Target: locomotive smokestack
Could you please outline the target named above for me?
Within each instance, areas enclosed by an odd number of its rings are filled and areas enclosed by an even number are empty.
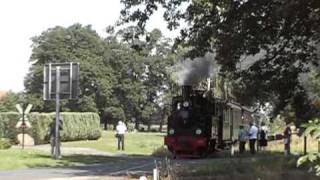
[[[182,96],[184,101],[187,100],[189,100],[191,95],[192,87],[191,85],[183,85],[182,88]]]

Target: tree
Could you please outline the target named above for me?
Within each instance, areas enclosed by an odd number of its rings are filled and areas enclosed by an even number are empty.
[[[122,23],[127,23],[134,20],[142,30],[146,26],[147,19],[160,7],[165,8],[164,17],[168,24],[169,29],[177,28],[182,19],[190,25],[181,30],[181,35],[176,40],[176,46],[182,46],[190,48],[188,55],[190,57],[202,56],[207,52],[216,52],[216,58],[222,67],[221,71],[231,73],[231,77],[235,80],[238,94],[239,99],[248,104],[258,103],[262,105],[268,102],[272,102],[276,114],[290,104],[293,106],[310,105],[305,90],[299,81],[299,75],[308,72],[311,65],[318,66],[319,58],[316,48],[320,41],[320,2],[316,0],[305,1],[297,0],[263,0],[259,1],[251,0],[238,0],[234,1],[226,0],[200,0],[196,1],[182,0],[167,0],[141,1],[123,0],[124,8],[121,12],[122,16]],[[304,121],[306,117],[299,111],[300,107],[295,109],[296,116]],[[239,68],[239,64],[247,64],[247,68]],[[300,104],[297,99],[305,101]],[[310,109],[304,106],[304,109]]]
[[[140,29],[135,26],[130,26],[120,30],[113,35],[114,37],[109,37],[106,39],[113,41],[116,39],[120,39],[119,46],[117,49],[118,61],[114,61],[112,64],[113,68],[118,70],[114,73],[119,85],[114,87],[114,93],[121,105],[122,103],[126,116],[127,120],[135,119],[136,127],[137,129],[141,122],[146,123],[150,125],[150,117],[154,115],[162,107],[158,104],[163,104],[161,101],[163,96],[168,94],[168,90],[173,82],[170,78],[170,73],[166,68],[173,65],[173,57],[170,48],[171,50],[170,40],[164,37],[163,36],[160,30],[156,29],[144,35],[140,35]]]
[[[30,58],[32,65],[25,80],[25,86],[27,93],[27,98],[35,104],[34,109],[38,111],[54,111],[54,102],[45,102],[41,101],[42,95],[43,69],[44,64],[48,63],[69,62],[79,62],[81,74],[80,77],[80,84],[81,94],[79,99],[74,101],[62,101],[64,110],[71,111],[93,111],[95,112],[102,111],[109,101],[112,94],[111,90],[114,81],[113,76],[113,71],[109,64],[112,59],[113,54],[104,41],[90,26],[83,26],[79,24],[75,24],[67,28],[59,27],[50,28],[39,36],[32,38],[33,44],[32,54]]]
[[[121,108],[111,106],[104,109],[104,113],[102,117],[102,118],[104,122],[105,127],[103,128],[107,129],[107,124],[113,124],[114,130],[116,126],[118,121],[123,121],[123,123],[126,119],[125,120],[125,115],[123,109]]]
[[[0,112],[10,112],[17,111],[15,105],[23,102],[23,100],[22,93],[15,93],[11,91],[8,91],[4,96],[0,98]]]
[[[149,119],[143,118],[144,109],[148,109],[153,110],[150,115],[161,110],[167,110],[162,106],[164,97],[168,95],[173,82],[170,77],[167,67],[172,65],[175,57],[170,50],[171,48],[170,40],[162,36],[161,31],[155,30],[143,36],[139,34],[139,29],[133,25],[115,32],[114,27],[110,26],[107,29],[109,36],[104,39],[99,36],[90,26],[84,26],[76,24],[66,28],[60,27],[56,27],[49,29],[38,36],[33,38],[33,47],[31,59],[32,65],[25,81],[28,100],[34,102],[35,110],[40,111],[54,111],[54,101],[48,101],[44,102],[42,99],[43,65],[47,63],[66,62],[80,62],[80,86],[81,92],[79,100],[62,100],[61,102],[63,111],[86,111],[99,112],[106,127],[108,123],[114,123],[119,120],[128,121],[135,119],[136,127],[142,122],[142,118],[147,124]]]

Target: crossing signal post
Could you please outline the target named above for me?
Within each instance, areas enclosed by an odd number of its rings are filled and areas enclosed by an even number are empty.
[[[54,158],[57,159],[60,157],[60,134],[59,130],[60,122],[60,99],[76,99],[79,94],[79,63],[69,62],[71,63],[49,63],[44,66],[44,77],[43,96],[44,100],[50,100],[55,99],[56,103],[55,133],[54,140],[55,147],[54,154]]]
[[[29,114],[32,107],[32,104],[28,104],[28,105],[24,111],[23,107],[19,104],[16,104],[16,107],[20,115],[20,118],[16,125],[16,128],[21,128],[22,130],[22,140],[21,145],[22,143],[22,149],[24,149],[24,141],[25,131],[27,128],[31,128],[31,125],[29,121],[28,120],[27,115]]]

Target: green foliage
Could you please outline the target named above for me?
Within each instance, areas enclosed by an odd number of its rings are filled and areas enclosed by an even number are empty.
[[[64,141],[87,140],[92,140],[97,139],[101,137],[100,124],[100,120],[99,116],[95,113],[61,113],[63,120],[63,124],[61,134],[61,140]],[[32,119],[33,131],[34,138],[36,144],[42,144],[48,142],[49,125],[53,120],[55,116],[55,113],[32,113],[29,119]]]
[[[163,14],[169,29],[176,29],[182,21],[189,25],[182,28],[180,37],[176,38],[175,47],[183,46],[190,50],[187,56],[192,57],[199,57],[208,52],[213,52],[217,54],[216,59],[222,67],[220,71],[230,73],[232,78],[236,81],[235,87],[239,88],[237,95],[247,104],[272,102],[275,116],[288,105],[292,106],[298,121],[304,122],[316,115],[308,99],[308,94],[299,80],[300,75],[308,71],[313,65],[319,69],[319,46],[320,38],[319,34],[320,22],[319,8],[320,4],[318,0],[303,1],[299,0],[263,0],[259,1],[251,0],[244,1],[238,0],[233,1],[227,0],[216,1],[204,0],[191,1],[187,0],[163,0],[143,1],[122,0],[124,7],[121,13],[121,23],[137,22],[142,33],[150,16],[161,7],[165,9]]]
[[[44,112],[50,112],[54,111],[54,101],[42,101],[43,68],[44,64],[48,63],[67,62],[71,61],[80,63],[80,84],[81,94],[79,100],[61,101],[63,112],[71,111],[84,112],[99,112],[103,117],[103,122],[108,122],[113,123],[119,119],[124,120],[136,119],[138,124],[142,118],[142,107],[156,107],[153,112],[166,110],[158,104],[168,104],[166,96],[171,96],[169,88],[173,86],[169,73],[166,69],[173,64],[176,57],[170,50],[171,48],[170,40],[164,37],[160,30],[155,29],[144,36],[139,35],[139,28],[135,26],[131,26],[114,33],[114,27],[108,27],[109,36],[105,39],[100,37],[90,26],[83,26],[78,23],[66,28],[58,26],[45,31],[40,35],[32,39],[33,43],[32,54],[30,60],[32,65],[25,81],[25,85],[27,94],[26,101],[34,104],[33,111]]]
[[[16,135],[18,134],[19,130],[15,128],[17,121],[18,123],[19,118],[19,114],[16,112],[3,112],[5,113],[0,113],[0,139],[1,137],[10,139],[12,142],[16,142]],[[29,134],[29,131],[28,132]]]
[[[61,141],[87,140],[91,140],[101,138],[100,122],[99,116],[95,113],[61,113],[63,120],[63,129],[61,132]],[[52,122],[55,116],[55,113],[30,113],[29,117],[32,127],[32,128],[26,130],[26,133],[30,134],[34,139],[36,144],[40,144],[47,143],[48,141],[49,124]],[[19,113],[0,113],[0,133],[1,137],[9,138],[10,140],[15,142],[17,134],[22,132],[21,130],[14,128],[19,118]]]
[[[20,93],[15,93],[10,91],[6,93],[5,96],[1,97],[0,100],[0,112],[7,112],[16,111],[15,105],[21,102],[22,96],[21,98],[22,94]]]
[[[128,131],[129,132],[133,132],[135,129],[135,124],[133,123],[126,123],[126,124]]]
[[[9,139],[1,138],[0,139],[0,149],[9,149],[11,146],[10,140]]]
[[[282,118],[284,117],[278,116],[275,118],[274,118],[272,123],[270,123],[270,133],[281,133],[283,132],[285,127],[286,127],[285,120]]]
[[[299,158],[297,162],[297,166],[301,166],[301,165],[309,163],[310,164],[314,167],[315,172],[317,176],[320,176],[320,153],[318,152],[316,153],[309,153],[306,155]],[[301,126],[305,128],[306,128],[304,132],[305,137],[306,136],[310,136],[315,139],[318,140],[320,139],[320,119],[316,119],[312,121],[308,121],[310,122]]]
[[[41,99],[42,95],[43,69],[44,64],[48,63],[71,62],[79,62],[81,74],[80,79],[80,88],[82,93],[79,99],[74,101],[64,102],[62,107],[67,111],[97,112],[105,107],[111,95],[111,88],[113,84],[113,71],[109,64],[109,58],[113,59],[110,50],[106,49],[107,45],[101,37],[89,26],[83,26],[79,24],[75,24],[67,28],[64,28],[59,26],[49,29],[41,34],[42,35],[33,38],[33,47],[30,61],[32,65],[25,81],[26,93],[28,102],[33,102],[34,106],[33,111],[48,112],[54,111],[54,106],[53,102],[47,101],[45,102]]]
[[[302,127],[306,128],[304,132],[305,137],[306,136],[310,135],[315,139],[319,139],[320,137],[320,119],[316,119],[312,121],[310,121],[307,123],[302,125]]]
[[[119,120],[120,122],[120,120],[124,122],[126,121],[126,118],[124,112],[122,108],[115,107],[111,106],[113,107],[109,107],[104,110],[104,117],[108,122],[108,123],[116,125]]]

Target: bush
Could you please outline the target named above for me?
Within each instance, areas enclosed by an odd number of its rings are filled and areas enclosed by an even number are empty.
[[[63,129],[61,132],[61,140],[64,141],[87,140],[92,140],[97,139],[101,137],[100,122],[100,117],[95,113],[61,113],[63,120]],[[55,116],[55,113],[30,113],[29,117],[32,127],[32,128],[27,130],[26,133],[31,135],[34,138],[35,144],[42,144],[48,142],[49,125],[53,120]],[[21,132],[21,130],[14,128],[19,118],[19,113],[0,113],[0,137],[4,137],[8,138],[13,141],[16,141],[17,134]]]
[[[9,149],[11,146],[10,140],[9,139],[1,138],[0,141],[0,149]]]
[[[159,157],[170,157],[170,158],[172,157],[172,153],[164,146],[160,146],[162,147],[159,147],[152,152],[152,156]]]
[[[135,129],[135,123],[127,123],[127,128],[129,132],[133,132]]]
[[[17,143],[16,137],[19,132],[19,130],[15,128],[15,126],[19,119],[19,114],[15,112],[7,112],[3,113],[0,113],[0,138],[8,138],[13,143]]]

